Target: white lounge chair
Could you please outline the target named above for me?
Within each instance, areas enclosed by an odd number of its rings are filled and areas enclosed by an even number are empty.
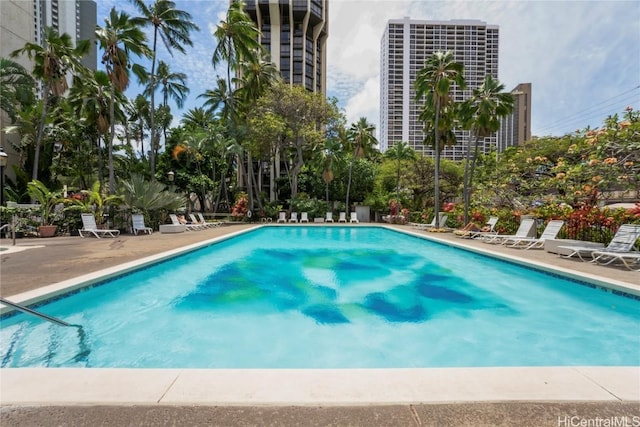
[[[546,226],[540,238],[507,238],[501,243],[506,246],[525,249],[525,250],[542,248],[546,240],[555,239],[564,224],[564,220],[551,220]]]
[[[357,217],[357,212],[351,212],[350,215],[350,223],[359,223],[359,221]]]
[[[618,229],[610,243],[604,248],[598,248],[583,246],[559,246],[558,249],[567,249],[571,252],[563,257],[568,258],[576,256],[583,261],[595,262],[604,265],[609,264],[617,260],[622,261],[627,267],[638,262],[638,258],[636,254],[640,254],[639,252],[633,250],[637,240],[640,238],[640,225],[632,224],[623,224]],[[628,260],[632,263],[628,265],[626,262]],[[585,259],[588,255],[591,259]]]
[[[437,227],[436,226],[435,221],[435,215],[431,223],[427,224],[417,224],[416,228],[420,230],[424,230]],[[445,226],[446,222],[448,219],[448,214],[441,212],[440,211],[439,218],[439,227],[441,228]]]
[[[217,227],[221,225],[222,223],[218,221],[212,222],[210,222],[206,221],[202,214],[202,213],[199,212],[196,214],[200,221],[198,221],[202,224],[205,224],[209,226],[210,227]]]
[[[206,222],[202,222],[197,218],[195,214],[192,213],[188,215],[191,220],[191,225],[198,226],[198,229],[204,229],[209,228],[209,226]]]
[[[185,221],[186,222],[181,222],[178,218],[176,214],[169,214],[169,216],[171,220],[173,225],[183,225],[185,226],[187,231],[191,231],[198,230],[202,229],[202,227],[197,225],[190,224]]]
[[[83,224],[83,229],[78,230],[80,237],[86,237],[87,233],[93,235],[97,238],[105,237],[107,236],[112,237],[116,237],[120,234],[120,230],[103,229],[99,229],[96,223],[94,215],[90,213],[82,213],[81,217]]]
[[[532,232],[532,230],[535,230],[536,224],[535,219],[531,218],[524,218],[521,222],[515,234],[511,235],[502,235],[496,234],[483,236],[482,241],[486,243],[498,244],[502,244],[505,240],[509,239],[520,238],[528,238]]]
[[[286,223],[286,212],[279,212],[279,216],[277,220],[277,223]]]
[[[454,234],[458,237],[465,238],[478,238],[482,237],[486,235],[497,234],[495,230],[495,226],[497,225],[499,218],[495,216],[490,216],[486,223],[484,227],[487,231],[467,230],[454,230]],[[488,227],[488,229],[485,228]]]
[[[298,223],[298,221],[297,212],[291,212],[291,216],[290,217],[289,222]]]
[[[347,222],[346,217],[346,212],[340,212],[338,221],[339,223],[343,222],[345,223]]]
[[[302,212],[301,214],[300,223],[309,223],[308,214],[307,212]]]
[[[325,222],[329,222],[334,223],[333,216],[332,212],[326,212],[326,215]]]
[[[621,252],[621,253],[602,251],[594,251],[592,254],[594,262],[601,265],[608,265],[618,261],[622,263],[627,269],[640,272],[640,252],[635,251],[631,252]]]
[[[412,223],[413,226],[419,230],[423,230],[431,228],[435,228],[436,224],[436,219],[435,214],[431,222],[431,223],[426,224],[422,223]],[[443,212],[439,212],[439,226],[442,227],[444,226],[448,218],[447,214]]]
[[[144,216],[141,214],[132,214],[132,228],[134,235],[138,235],[139,232],[145,233],[152,234],[153,231],[152,228],[146,226],[144,220]]]

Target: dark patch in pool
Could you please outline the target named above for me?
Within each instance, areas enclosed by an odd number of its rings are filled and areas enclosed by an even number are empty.
[[[442,300],[457,303],[470,303],[474,301],[474,299],[468,295],[442,286],[427,284],[429,283],[421,283],[416,286],[417,291],[424,297],[437,300]]]
[[[305,308],[302,312],[306,315],[314,319],[321,324],[331,324],[348,323],[350,322],[335,306],[322,304],[324,305],[315,305]]]
[[[388,301],[383,293],[375,293],[367,295],[363,306],[373,313],[383,317],[390,322],[421,322],[427,320],[428,314],[422,305],[418,304],[414,304],[406,307],[401,307]]]

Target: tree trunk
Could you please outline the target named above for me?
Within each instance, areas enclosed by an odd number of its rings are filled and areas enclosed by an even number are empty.
[[[151,181],[155,181],[156,157],[156,140],[155,117],[155,76],[156,56],[157,36],[158,28],[154,26],[153,58],[152,62],[151,77],[150,123],[150,139],[151,143],[150,156],[150,176]]]
[[[38,125],[37,133],[36,138],[36,144],[34,150],[34,160],[32,174],[32,180],[38,180],[39,164],[39,160],[42,143],[45,124],[48,108],[49,88],[49,84],[46,84],[44,88],[42,112]]]
[[[470,175],[471,153],[471,142],[469,141],[467,148],[463,181],[463,192],[464,214],[464,225],[468,224],[470,219],[469,217],[470,199],[469,189],[470,187]],[[474,130],[474,143],[477,147],[478,132]]]
[[[113,157],[113,142],[115,134],[115,88],[112,83],[110,91],[111,100],[110,107],[110,115],[111,125],[109,141],[108,148],[108,159],[109,181],[109,194],[111,195],[115,194],[115,179]]]
[[[440,228],[439,217],[440,206],[439,195],[439,173],[440,161],[439,138],[439,130],[440,98],[436,96],[436,105],[435,126],[434,133],[435,139],[434,143],[435,149],[434,168],[435,166],[434,177],[434,200],[435,220],[434,224],[436,229]]]

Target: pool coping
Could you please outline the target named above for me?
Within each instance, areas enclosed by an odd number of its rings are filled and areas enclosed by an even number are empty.
[[[251,405],[378,405],[424,403],[531,401],[640,401],[640,367],[571,366],[567,367],[522,367],[383,369],[128,369],[84,368],[0,368],[0,404],[9,406],[32,405],[85,405],[89,404],[210,405],[242,406]],[[95,272],[11,297],[14,302],[32,304],[162,260],[249,232],[255,228],[275,225],[267,224],[246,229]],[[554,273],[639,295],[640,287],[558,267],[470,247],[433,236],[381,225],[372,225],[416,236],[516,263],[529,265]]]

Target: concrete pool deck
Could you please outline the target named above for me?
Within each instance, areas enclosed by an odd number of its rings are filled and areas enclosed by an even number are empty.
[[[538,368],[493,368],[306,370],[54,369],[38,368],[0,370],[0,422],[5,425],[384,425],[571,425],[572,420],[621,417],[640,423],[640,367],[542,367]],[[178,234],[155,234],[148,236],[122,236],[112,239],[68,237],[18,240],[19,253],[14,248],[0,252],[0,295],[11,300],[13,296],[35,295],[55,284],[109,269],[147,257],[247,229],[250,225],[235,224],[208,230]],[[566,259],[541,251],[524,251],[456,238],[451,234],[417,232],[410,227],[397,227],[403,230],[479,250],[487,250],[514,259],[518,258],[545,267],[559,269],[640,292],[640,274],[613,267],[603,267]],[[2,239],[0,246],[7,247],[12,243]]]

